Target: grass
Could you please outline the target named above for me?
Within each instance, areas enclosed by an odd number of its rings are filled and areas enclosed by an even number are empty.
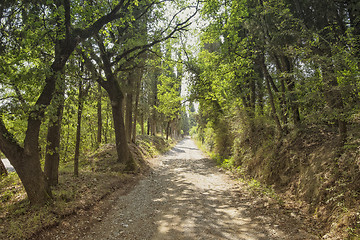
[[[108,144],[101,147],[90,156],[84,157],[80,162],[80,173],[78,177],[73,176],[73,167],[72,163],[61,163],[59,173],[59,184],[52,189],[53,199],[49,204],[43,207],[31,207],[27,199],[25,191],[16,173],[10,173],[8,176],[0,178],[0,239],[16,240],[17,239],[25,239],[36,236],[40,231],[58,225],[67,217],[75,214],[80,211],[89,209],[102,199],[120,187],[125,187],[129,184],[135,181],[134,174],[123,173],[123,168],[122,164],[116,161],[117,157],[116,152],[115,145]],[[136,146],[132,144],[131,148],[141,171],[147,169],[144,157],[152,157],[167,150],[174,144],[173,140],[166,141],[158,137],[140,136]]]
[[[241,168],[241,166],[235,167],[235,161],[233,157],[228,159],[209,151],[206,146],[196,139],[194,139],[195,142],[199,149],[200,149],[208,155],[216,162],[219,167],[223,169],[228,170],[233,174],[237,176],[239,181],[245,183],[251,193],[259,195],[263,195],[273,199],[281,205],[285,204],[284,203],[283,199],[279,196],[271,186],[268,186],[253,178],[250,179],[246,177],[246,174],[244,174],[244,169]]]

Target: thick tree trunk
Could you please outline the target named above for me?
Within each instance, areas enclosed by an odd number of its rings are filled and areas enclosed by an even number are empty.
[[[110,60],[106,52],[105,47],[102,41],[98,38],[98,45],[100,49],[100,55],[102,59],[103,63],[103,69],[106,77],[106,81],[100,76],[96,76],[98,77],[97,81],[107,92],[111,102],[113,121],[115,132],[116,150],[117,148],[118,161],[125,164],[125,171],[132,171],[136,170],[136,165],[131,153],[128,145],[124,120],[124,94],[119,84],[118,80],[112,70]],[[85,62],[88,66],[90,70],[94,68],[90,60],[84,56]]]
[[[26,150],[18,145],[13,137],[11,133],[8,132],[0,116],[0,149],[5,155],[9,160],[14,167],[19,177],[22,182],[28,197],[29,201],[34,205],[41,205],[48,201],[51,197],[51,191],[45,176],[41,168],[39,153],[38,148],[26,148]],[[33,140],[36,141],[37,137]]]
[[[56,82],[55,74],[53,74],[46,79],[46,84],[36,103],[37,108],[29,114],[27,131],[26,131],[24,143],[24,148],[20,147],[20,146],[10,132],[6,128],[0,115],[0,149],[5,155],[14,167],[26,191],[29,201],[34,205],[41,205],[48,201],[51,197],[51,193],[50,188],[43,171],[41,170],[39,145],[38,145],[41,120],[45,111],[45,107],[50,104],[55,87],[55,80]]]
[[[20,156],[17,160],[15,165],[12,163],[23,184],[26,191],[31,204],[36,205],[41,205],[51,199],[52,194],[51,193],[50,187],[43,172],[41,168],[39,156],[38,154],[32,155],[27,155],[25,154]],[[22,164],[22,167],[19,167],[18,163]]]
[[[60,157],[60,141],[61,125],[64,105],[63,100],[57,108],[57,119],[53,122],[49,122],[49,125],[47,135],[47,142],[45,159],[44,172],[50,185],[54,186],[58,184],[58,173]]]
[[[59,90],[57,90],[52,104],[56,107],[55,119],[51,115],[50,117],[47,135],[47,141],[45,159],[44,169],[44,173],[48,181],[50,186],[54,186],[58,184],[58,173],[60,157],[60,140],[61,126],[65,99],[64,98],[65,89],[64,86],[59,86]]]
[[[117,96],[116,98],[111,98],[112,100],[112,111],[114,123],[115,131],[116,146],[118,157],[118,161],[124,163],[125,163],[126,167],[125,170],[128,171],[132,171],[136,169],[136,164],[135,166],[134,160],[130,152],[127,141],[125,128],[123,116],[124,116],[124,111],[121,97]]]
[[[25,188],[29,199],[32,204],[36,204],[43,205],[51,196],[50,188],[44,173],[41,168],[39,152],[39,136],[42,119],[44,115],[46,107],[50,104],[55,87],[55,84],[58,78],[58,74],[62,71],[69,57],[80,42],[90,37],[97,32],[106,24],[122,16],[118,14],[119,10],[123,7],[124,2],[118,3],[111,12],[101,17],[92,24],[84,29],[78,29],[70,34],[70,8],[69,1],[64,1],[65,17],[65,25],[60,26],[66,29],[65,39],[57,41],[55,48],[55,58],[49,70],[50,74],[45,80],[45,86],[35,104],[34,110],[29,113],[28,122],[23,148],[19,145],[6,128],[0,116],[0,149],[9,160],[14,167]]]
[[[115,132],[116,148],[118,157],[118,161],[125,164],[125,171],[132,171],[136,170],[136,165],[134,161],[133,157],[128,146],[128,142],[126,136],[126,132],[124,120],[124,96],[119,85],[117,81],[108,68],[106,72],[107,74],[107,81],[99,80],[99,82],[102,86],[107,92],[111,102],[113,121]]]

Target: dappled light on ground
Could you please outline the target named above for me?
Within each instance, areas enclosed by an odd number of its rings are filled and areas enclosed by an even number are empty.
[[[284,216],[277,216],[278,208],[269,211],[264,208],[260,199],[255,199],[242,190],[240,183],[233,180],[218,169],[210,159],[206,158],[190,139],[185,139],[165,155],[152,161],[153,171],[128,195],[119,197],[114,209],[104,221],[93,229],[84,239],[227,239],[262,240],[277,239],[316,239],[301,229],[301,225],[297,225],[296,219]],[[281,219],[286,220],[281,226]]]

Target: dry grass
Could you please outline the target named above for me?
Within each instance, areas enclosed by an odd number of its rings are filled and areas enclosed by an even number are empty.
[[[91,155],[82,159],[80,163],[80,173],[79,177],[74,177],[72,173],[72,163],[62,164],[59,173],[59,184],[52,189],[53,197],[53,201],[47,205],[41,208],[31,207],[26,197],[26,194],[16,173],[11,173],[6,177],[0,178],[0,239],[25,239],[32,238],[45,229],[49,229],[60,224],[64,219],[81,211],[90,209],[97,203],[119,188],[131,188],[138,180],[141,174],[145,172],[148,168],[144,157],[153,156],[157,153],[163,152],[170,147],[170,144],[156,137],[146,137],[146,145],[145,147],[144,140],[140,137],[137,145],[133,144],[130,147],[138,167],[138,172],[129,174],[122,171],[124,166],[116,161],[117,157],[115,147],[113,144],[104,145]],[[152,152],[147,151],[150,147]]]

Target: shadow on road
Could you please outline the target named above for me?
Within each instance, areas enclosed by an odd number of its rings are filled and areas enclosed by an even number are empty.
[[[278,239],[309,239],[299,236],[286,237],[283,230],[299,233],[296,229],[292,230],[287,226],[282,226],[278,225],[280,221],[277,215],[277,209],[269,210],[263,208],[263,204],[259,201],[260,206],[252,206],[253,198],[249,196],[242,196],[242,194],[233,190],[229,184],[224,180],[224,176],[217,170],[213,161],[206,158],[198,158],[199,152],[198,148],[183,146],[187,142],[181,142],[178,146],[174,148],[168,153],[163,161],[164,165],[159,172],[158,181],[162,181],[165,188],[161,196],[152,201],[163,203],[158,205],[162,208],[156,219],[157,231],[152,239],[244,239],[248,240],[255,239],[261,240]],[[179,153],[186,153],[194,158],[187,159]],[[290,218],[285,221],[296,221]]]

